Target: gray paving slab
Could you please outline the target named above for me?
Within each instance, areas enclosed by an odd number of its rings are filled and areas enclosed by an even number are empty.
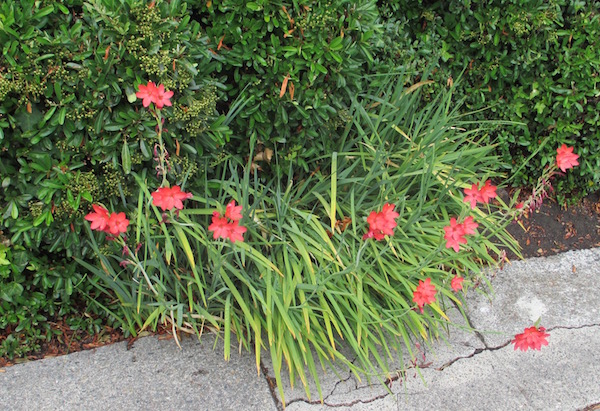
[[[473,293],[469,294],[469,317],[473,326],[481,331],[486,344],[491,347],[501,345],[526,328],[533,325],[537,319],[541,318],[540,325],[546,328],[559,326],[574,327],[600,323],[600,248],[586,250],[572,251],[544,258],[535,258],[514,262],[501,270],[497,270],[491,282],[494,294],[491,299]]]
[[[401,371],[388,392],[381,384],[358,379],[341,364],[337,374],[323,370],[320,376],[324,402],[319,401],[316,388],[309,378],[313,396],[309,399],[301,386],[292,387],[283,373],[287,410],[296,411],[345,410],[349,411],[472,410],[559,410],[578,411],[596,409],[600,406],[600,305],[600,248],[514,262],[500,271],[490,273],[494,294],[490,300],[471,291],[466,297],[468,323],[456,308],[449,311],[449,318],[460,326],[430,347],[423,344],[417,361],[422,367],[401,370],[400,355],[406,364],[411,360],[400,352],[391,365]],[[272,378],[269,356],[263,352],[262,364],[270,378],[258,374],[252,353],[233,354],[229,363],[223,360],[222,341],[213,349],[214,337],[205,336],[200,344],[194,339],[185,340],[180,351],[172,340],[162,341],[154,337],[139,339],[129,351],[125,343],[9,367],[0,372],[0,410],[142,409],[179,410],[282,410],[280,399],[274,401],[268,383]],[[510,339],[540,318],[549,335],[549,344],[540,351],[515,351]],[[470,324],[482,332],[477,335],[468,330]]]
[[[585,327],[574,329],[554,329],[550,331],[550,344],[539,351],[516,352],[511,344],[496,350],[485,350],[469,358],[459,359],[443,370],[427,369],[422,370],[427,385],[408,379],[404,391],[397,394],[398,410],[408,411],[415,410],[571,410],[580,410],[591,404],[600,403],[600,327]]]
[[[119,343],[92,350],[6,367],[0,375],[0,410],[234,410],[276,411],[277,409],[264,376],[258,375],[254,357],[247,353],[239,354],[233,349],[230,361],[225,362],[223,358],[223,343],[220,339],[213,351],[214,336],[204,335],[201,342],[192,337],[183,339],[181,351],[173,340],[160,340],[154,336],[138,339],[128,351],[126,343]]]
[[[570,252],[547,258],[537,258],[513,263],[502,270],[490,273],[494,291],[492,299],[470,292],[467,296],[467,312],[471,325],[483,332],[476,336],[457,310],[449,310],[450,319],[463,328],[452,328],[446,341],[439,341],[430,348],[424,347],[425,356],[419,362],[428,366],[419,370],[410,369],[392,384],[391,394],[379,384],[360,383],[348,372],[343,379],[325,371],[321,376],[324,395],[323,403],[306,397],[301,389],[285,387],[287,410],[299,411],[350,410],[355,411],[446,410],[582,410],[593,404],[600,404],[600,309],[600,249]],[[549,334],[550,345],[543,347],[541,351],[516,352],[510,342],[514,336],[533,324],[540,317]]]

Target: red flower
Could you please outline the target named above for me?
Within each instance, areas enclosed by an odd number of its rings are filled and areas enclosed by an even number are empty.
[[[235,206],[235,201],[232,200],[226,207],[225,216],[221,216],[220,212],[214,211],[212,219],[212,223],[209,225],[208,230],[213,232],[213,239],[224,238],[228,238],[233,242],[240,241],[244,241],[243,235],[247,230],[247,228],[239,225],[239,221],[242,217],[241,211],[243,207],[239,206]]]
[[[458,291],[462,289],[463,288],[462,284],[464,280],[464,278],[457,275],[451,279],[451,287],[453,291]]]
[[[373,210],[367,218],[367,221],[370,225],[368,232],[363,236],[363,240],[370,238],[374,238],[377,240],[383,240],[386,235],[393,236],[393,230],[397,225],[394,218],[400,217],[398,213],[394,211],[395,206],[387,203],[383,205],[381,212],[374,212]]]
[[[574,147],[568,147],[563,143],[562,146],[557,149],[557,153],[556,162],[558,167],[564,172],[566,172],[566,170],[578,165],[579,165],[578,161],[579,155],[573,153]]]
[[[460,248],[460,244],[466,244],[467,242],[465,235],[475,234],[475,228],[479,227],[475,221],[474,223],[473,217],[469,216],[465,218],[464,223],[458,224],[456,218],[452,217],[450,220],[450,225],[443,228],[445,232],[444,238],[447,242],[446,243],[446,248],[453,248],[455,252],[458,252]]]
[[[247,232],[247,228],[239,225],[239,221],[233,221],[229,223],[229,234],[228,238],[233,242],[238,241],[244,241],[243,237],[243,233]]]
[[[481,189],[480,192],[481,200],[482,202],[487,204],[491,198],[493,198],[497,197],[497,192],[496,194],[497,187],[492,185],[491,184],[490,180],[487,180],[484,185]]]
[[[208,227],[209,231],[213,231],[213,239],[222,238],[228,238],[230,230],[229,223],[226,217],[222,217],[218,212],[214,211],[212,219],[212,223]]]
[[[122,233],[125,233],[129,225],[129,221],[126,217],[124,211],[119,213],[111,213],[108,218],[107,223],[107,227],[103,230],[106,232],[116,236]]]
[[[150,80],[146,86],[139,84],[139,92],[136,92],[136,97],[143,99],[142,103],[144,107],[148,107],[150,103],[154,103],[157,109],[161,109],[165,106],[171,106],[172,104],[170,100],[174,93],[171,91],[165,91],[164,85],[158,85],[158,87]]]
[[[469,202],[471,206],[472,209],[476,209],[475,208],[477,201],[481,201],[478,184],[474,183],[475,184],[472,184],[471,188],[464,189],[465,196],[463,201],[465,202]]]
[[[488,203],[491,198],[495,198],[497,195],[496,191],[497,187],[490,184],[492,183],[488,179],[480,190],[479,185],[476,183],[471,186],[471,188],[464,189],[465,197],[463,201],[470,203],[472,209],[474,209],[477,202]]]
[[[419,280],[419,283],[415,290],[413,294],[413,302],[417,303],[417,304],[420,309],[423,313],[423,305],[435,302],[435,295],[437,292],[434,285],[430,283],[432,279],[428,278],[425,281]]]
[[[478,226],[478,223],[474,222],[474,220],[472,216],[467,216],[469,217],[466,217],[462,224],[463,228],[463,233],[466,235],[470,235],[475,234],[475,230]]]
[[[458,252],[460,248],[460,243],[467,244],[467,241],[464,236],[465,235],[464,228],[462,224],[458,224],[456,218],[452,217],[450,221],[450,225],[443,228],[445,232],[444,239],[447,240],[446,248],[453,248],[455,252]]]
[[[225,213],[225,217],[229,218],[230,220],[237,221],[241,220],[242,216],[241,212],[242,210],[242,206],[236,206],[235,200],[232,200],[231,202],[227,204]]]
[[[108,212],[104,207],[97,205],[92,205],[94,211],[87,214],[84,219],[91,222],[91,229],[93,230],[104,231],[107,225],[109,217]]]
[[[159,85],[157,91],[154,102],[155,104],[158,109],[162,109],[164,105],[168,106],[172,106],[170,99],[173,96],[174,92],[172,91],[165,92],[164,86],[163,85]]]
[[[139,90],[136,94],[136,97],[144,99],[142,102],[144,107],[149,107],[150,103],[155,102],[158,90],[155,84],[150,80],[146,86],[139,84]]]
[[[182,192],[179,186],[175,186],[171,188],[165,187],[159,188],[156,192],[151,193],[153,200],[153,205],[160,207],[164,210],[170,210],[174,208],[179,209],[183,209],[183,205],[182,201],[192,197],[193,195],[189,193]]]
[[[548,341],[545,339],[550,336],[545,331],[545,327],[539,327],[539,329],[534,326],[525,329],[523,333],[515,335],[515,339],[511,342],[515,344],[514,350],[519,349],[525,351],[530,348],[536,350],[540,350],[543,345],[548,345]]]

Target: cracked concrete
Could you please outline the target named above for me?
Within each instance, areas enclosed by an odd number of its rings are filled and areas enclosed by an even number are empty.
[[[363,379],[359,381],[347,368],[339,365],[337,374],[326,370],[320,374],[323,402],[319,400],[315,383],[308,379],[313,396],[309,400],[302,386],[291,387],[284,370],[283,379],[288,411],[341,410],[347,411],[474,410],[550,410],[589,411],[600,410],[600,293],[598,287],[600,276],[600,248],[517,262],[491,275],[495,294],[490,300],[471,290],[465,297],[468,307],[465,319],[457,308],[449,309],[448,316],[457,326],[440,340],[429,345],[422,344],[417,362],[419,368],[401,368],[400,352],[391,367],[399,371],[388,382],[389,390],[373,378],[371,385]],[[173,342],[150,337],[138,340],[131,351],[122,343],[89,351],[17,365],[0,370],[0,409],[13,410],[112,409],[242,410],[283,411],[268,355],[264,355],[258,376],[254,356],[247,352],[238,353],[232,346],[232,358],[228,363],[223,360],[222,340],[214,347],[214,336],[205,336],[200,344],[193,339],[184,340],[181,352]],[[549,344],[538,351],[515,351],[511,339],[531,325],[541,316],[541,323],[549,334]],[[410,359],[405,357],[403,363],[411,365]],[[351,352],[346,349],[345,354],[351,359]]]
[[[491,299],[472,291],[467,295],[468,310],[466,322],[458,310],[450,310],[450,319],[467,329],[452,328],[447,343],[439,342],[432,347],[424,347],[425,359],[420,363],[428,365],[417,370],[408,369],[391,383],[391,394],[379,384],[360,383],[351,374],[341,380],[324,373],[321,379],[327,381],[323,402],[308,399],[301,390],[286,390],[287,410],[348,410],[357,411],[376,410],[387,411],[432,409],[451,410],[503,410],[512,409],[535,410],[543,409],[572,410],[587,410],[600,400],[600,386],[597,382],[600,371],[600,296],[597,285],[600,278],[600,248],[566,253],[556,256],[515,262],[494,273],[492,283],[494,294]],[[541,316],[541,323],[550,335],[549,344],[540,351],[516,352],[511,342],[515,335],[533,324]],[[478,331],[467,330],[471,326]]]

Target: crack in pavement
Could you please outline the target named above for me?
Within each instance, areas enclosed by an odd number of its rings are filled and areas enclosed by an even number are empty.
[[[284,408],[281,402],[278,398],[276,393],[277,389],[277,385],[275,381],[271,378],[269,374],[269,370],[264,365],[261,358],[260,363],[260,368],[262,373],[266,380],[272,397],[274,401],[276,407],[278,411],[284,411]]]
[[[584,408],[579,409],[578,411],[591,411],[600,410],[600,402],[598,402],[584,407]]]
[[[339,385],[348,381],[352,378],[352,372],[348,370],[348,376],[336,382],[334,386],[327,395],[323,397],[323,401],[317,400],[312,401],[302,398],[295,398],[286,403],[289,405],[298,402],[302,402],[312,405],[324,405],[332,408],[347,407],[351,407],[358,404],[368,404],[394,394],[390,390],[392,382],[404,379],[407,373],[410,369],[418,369],[431,368],[437,371],[442,371],[449,367],[459,360],[471,358],[486,351],[494,351],[502,349],[510,345],[512,341],[512,339],[498,346],[488,346],[482,334],[474,330],[468,317],[467,322],[477,336],[485,346],[484,348],[477,348],[470,354],[466,356],[461,356],[453,359],[436,368],[431,367],[431,363],[414,364],[386,379],[385,384],[388,388],[387,392],[368,399],[358,399],[350,402],[342,403],[330,403],[327,401],[335,392]],[[268,369],[261,363],[261,369],[267,381],[278,411],[284,411],[283,405],[277,395],[277,388],[275,380],[269,376]],[[548,332],[558,329],[573,330],[596,327],[600,327],[600,324],[585,324],[578,326],[555,326],[547,329]],[[585,407],[577,411],[591,411],[600,410],[600,402]],[[354,389],[359,388],[355,382]],[[355,358],[352,363],[357,360]]]
[[[507,342],[500,345],[492,347],[488,346],[482,336],[480,338],[484,344],[486,348],[479,348],[475,349],[473,353],[469,355],[455,358],[447,362],[439,367],[435,368],[436,371],[442,371],[456,362],[462,359],[467,359],[486,351],[495,351],[506,347],[512,343],[512,339],[508,340]],[[575,330],[579,329],[595,327],[600,327],[600,324],[585,324],[587,325],[575,326],[556,326],[546,329],[546,331],[550,332],[557,329]],[[476,334],[480,335],[476,330],[475,332]]]
[[[326,404],[326,400],[334,393],[337,388],[339,384],[346,382],[352,378],[352,372],[348,370],[348,375],[347,377],[336,382],[334,386],[327,395],[323,397],[323,402],[319,401],[315,401],[307,400],[303,398],[297,398],[293,399],[288,402],[287,401],[287,405],[298,402],[303,402],[314,405],[321,404],[328,405],[330,404]],[[355,388],[357,388],[356,385],[355,383]]]

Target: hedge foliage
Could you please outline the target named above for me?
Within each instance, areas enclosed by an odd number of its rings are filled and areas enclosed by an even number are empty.
[[[575,146],[581,157],[581,167],[560,181],[555,188],[560,200],[567,198],[575,199],[598,190],[600,181],[600,148],[598,144],[600,119],[600,52],[600,1],[544,0],[521,1],[511,0],[492,0],[484,1],[456,0],[431,2],[403,0],[398,2],[381,2],[381,10],[387,21],[406,36],[401,48],[412,44],[428,55],[428,64],[437,67],[435,78],[440,85],[460,80],[457,92],[464,96],[467,109],[477,113],[474,118],[493,118],[521,123],[525,125],[503,126],[496,131],[499,152],[509,166],[508,173],[514,175],[514,185],[533,184],[540,175],[544,166],[555,157],[554,149],[564,143]],[[527,161],[544,143],[539,154]]]
[[[96,298],[85,272],[72,258],[89,260],[93,253],[84,241],[83,218],[93,203],[133,209],[139,188],[132,174],[147,174],[149,190],[157,189],[155,119],[134,97],[138,85],[153,81],[174,92],[173,106],[166,109],[163,134],[169,153],[169,180],[191,191],[211,194],[216,188],[209,183],[224,163],[243,164],[253,154],[259,180],[294,170],[296,180],[321,167],[314,159],[335,149],[342,129],[351,122],[350,107],[355,95],[377,89],[380,74],[403,70],[408,85],[418,82],[428,70],[435,83],[422,86],[423,105],[452,83],[475,119],[497,118],[526,124],[499,127],[492,133],[515,184],[532,182],[563,141],[576,147],[582,165],[556,185],[559,195],[596,191],[600,178],[598,134],[599,2],[490,0],[485,2],[400,0],[375,2],[370,0],[291,1],[117,0],[27,0],[0,2],[0,180],[0,330],[14,330],[14,339],[1,342],[0,354],[17,353],[18,339],[30,339],[34,350],[45,337],[46,320],[91,309],[93,315],[72,326],[96,328],[102,309],[88,307],[86,298]],[[521,167],[543,140],[542,154]]]

